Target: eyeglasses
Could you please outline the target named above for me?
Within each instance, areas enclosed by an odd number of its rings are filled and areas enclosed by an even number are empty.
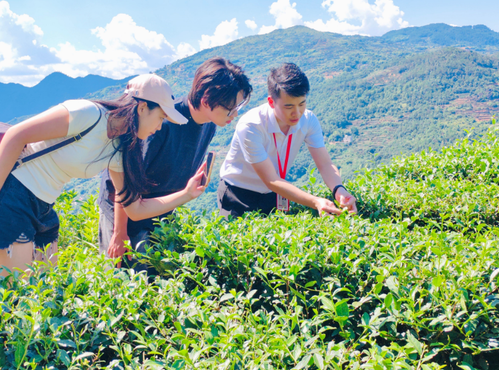
[[[235,107],[231,109],[225,108],[224,106],[224,108],[228,110],[228,112],[227,116],[229,117],[233,115],[240,110],[249,102],[249,98],[248,97],[242,101]]]

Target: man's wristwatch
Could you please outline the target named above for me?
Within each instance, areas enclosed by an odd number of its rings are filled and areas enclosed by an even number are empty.
[[[333,200],[336,201],[336,194],[338,189],[341,188],[345,189],[346,191],[346,189],[343,185],[339,184],[341,185],[336,185],[333,189],[332,193],[333,197]]]

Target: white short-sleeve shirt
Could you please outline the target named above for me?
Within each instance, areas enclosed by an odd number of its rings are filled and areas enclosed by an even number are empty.
[[[66,137],[29,144],[26,149],[26,155],[39,151],[80,133],[95,123],[99,117],[99,109],[103,110],[102,115],[97,125],[86,135],[80,140],[65,146],[55,151],[28,162],[17,168],[12,174],[40,199],[48,203],[53,203],[59,195],[64,184],[68,182],[73,178],[89,178],[94,176],[109,165],[110,169],[117,172],[123,172],[122,157],[120,151],[113,156],[117,143],[107,137],[107,120],[105,108],[100,108],[92,102],[87,100],[69,100],[61,104],[69,111],[69,129]]]
[[[269,157],[279,175],[279,168],[277,154],[278,147],[282,169],[284,165],[289,137],[293,134],[289,155],[287,170],[288,173],[303,142],[309,147],[318,148],[325,146],[322,130],[318,119],[310,110],[306,110],[297,124],[289,129],[287,136],[281,131],[275,117],[274,111],[267,103],[251,110],[241,117],[238,123],[232,140],[230,149],[221,167],[220,177],[228,183],[235,186],[261,193],[269,193],[270,191],[254,170],[252,164],[260,163]],[[277,148],[273,138],[274,133],[277,144]]]

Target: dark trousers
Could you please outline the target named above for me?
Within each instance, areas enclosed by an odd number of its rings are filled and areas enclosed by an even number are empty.
[[[276,208],[277,202],[277,197],[276,193],[272,192],[264,194],[231,185],[222,179],[221,178],[217,193],[217,203],[220,211],[220,215],[226,217],[229,215],[236,217],[241,217],[246,212],[259,211],[263,214],[269,214]]]

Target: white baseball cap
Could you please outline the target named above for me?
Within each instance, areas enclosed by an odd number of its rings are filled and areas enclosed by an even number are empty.
[[[186,118],[175,109],[175,99],[171,88],[167,82],[162,78],[154,74],[144,74],[136,77],[129,81],[126,88],[125,93],[133,97],[157,103],[168,117],[168,120],[174,123],[181,124],[187,123],[188,119]]]

